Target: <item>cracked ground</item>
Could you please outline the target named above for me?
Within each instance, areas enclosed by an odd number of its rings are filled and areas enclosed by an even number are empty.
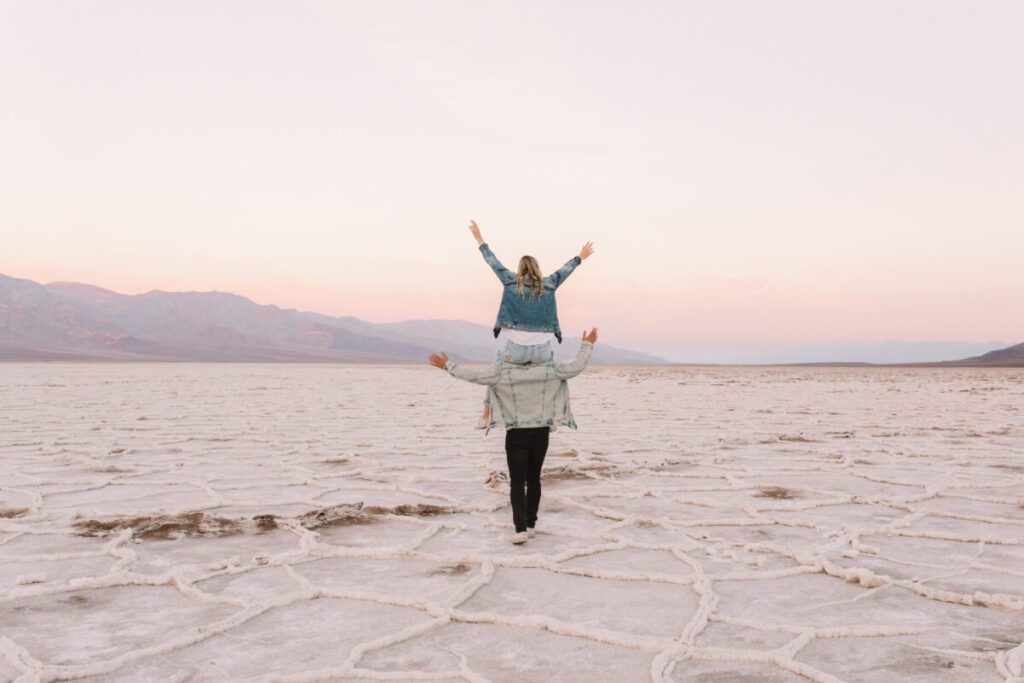
[[[512,546],[502,436],[473,430],[481,392],[428,367],[159,364],[5,364],[0,382],[0,680],[197,681],[463,680],[468,681],[981,681],[1024,682],[1024,370],[838,368],[592,368],[570,383],[579,432],[563,428],[551,436],[536,538]]]

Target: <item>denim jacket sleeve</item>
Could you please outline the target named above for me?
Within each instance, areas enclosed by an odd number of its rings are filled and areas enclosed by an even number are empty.
[[[569,379],[578,375],[584,370],[589,360],[593,350],[593,344],[589,342],[583,341],[581,345],[580,349],[575,359],[566,363],[559,363],[555,364],[555,375],[560,379]]]
[[[550,285],[552,289],[557,289],[582,262],[578,255],[571,259],[561,268],[545,278],[546,283]]]
[[[494,363],[484,368],[475,369],[467,368],[463,368],[457,364],[448,361],[443,368],[455,378],[476,384],[491,386],[497,384],[500,379],[501,375],[500,367],[498,363]]]
[[[516,281],[516,276],[503,265],[497,258],[485,242],[479,248],[485,261],[492,269],[504,286]]]

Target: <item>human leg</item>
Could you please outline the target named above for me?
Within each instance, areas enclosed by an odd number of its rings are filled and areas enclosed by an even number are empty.
[[[534,430],[532,437],[527,466],[526,488],[527,516],[527,527],[532,529],[536,524],[541,496],[541,473],[543,464],[549,444],[549,432],[546,427]]]
[[[528,431],[517,429],[506,430],[506,455],[509,472],[510,492],[510,501],[516,533],[526,531],[528,518],[528,512],[526,498],[526,484],[530,455],[529,444],[519,432]]]
[[[476,426],[477,429],[486,429],[490,420],[490,392],[488,388],[485,393],[483,412]]]

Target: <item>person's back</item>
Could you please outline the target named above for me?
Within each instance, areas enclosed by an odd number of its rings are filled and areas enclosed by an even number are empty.
[[[463,368],[449,360],[446,355],[431,354],[429,362],[459,379],[488,386],[488,393],[494,406],[488,428],[499,422],[505,427],[505,449],[509,472],[510,500],[516,532],[511,541],[519,545],[534,535],[541,495],[541,470],[548,447],[549,430],[556,425],[576,426],[570,407],[567,380],[583,372],[597,339],[597,328],[584,335],[579,352],[574,360],[568,363],[555,363],[552,359],[537,363],[529,362],[529,358],[506,357],[485,368]]]
[[[538,364],[524,364],[504,359],[482,369],[464,368],[446,359],[442,367],[454,377],[489,387],[491,410],[488,428],[499,425],[507,429],[546,427],[557,425],[576,427],[570,404],[567,380],[581,373],[586,366],[593,351],[593,341],[585,337],[576,358],[566,363],[546,362]],[[596,329],[592,334],[596,340]]]
[[[593,349],[592,344],[584,342],[576,359],[569,363],[558,363],[551,361],[540,364],[520,364],[508,361],[499,361],[499,377],[496,383],[490,387],[492,408],[490,426],[500,425],[507,429],[562,425],[576,428],[569,400],[568,379],[577,375],[585,368]]]
[[[522,256],[520,270],[526,271],[526,275],[518,275],[505,268],[493,253],[487,243],[482,243],[479,248],[485,260],[501,281],[503,289],[502,297],[493,330],[496,338],[502,330],[551,334],[561,343],[561,330],[559,325],[555,292],[582,261],[579,256],[575,256],[559,270],[543,277],[535,259],[530,256]]]
[[[522,257],[515,272],[508,269],[499,261],[484,239],[475,221],[471,221],[470,229],[485,261],[491,268],[503,286],[502,297],[493,330],[495,338],[504,330],[511,341],[521,344],[534,344],[534,341],[524,342],[523,334],[540,338],[551,334],[560,344],[562,339],[557,310],[556,291],[583,261],[593,253],[593,244],[585,243],[579,255],[572,257],[562,268],[544,277],[535,258],[526,254]]]

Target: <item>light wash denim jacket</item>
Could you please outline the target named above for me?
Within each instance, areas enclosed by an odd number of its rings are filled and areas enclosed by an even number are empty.
[[[560,344],[562,337],[557,314],[555,291],[569,276],[581,262],[580,256],[575,256],[561,268],[543,279],[543,293],[539,296],[532,296],[527,285],[520,294],[516,274],[501,264],[485,242],[479,247],[484,259],[496,274],[503,286],[503,293],[496,321],[493,330],[495,338],[499,335],[501,327],[532,332],[549,332],[554,334]]]
[[[539,364],[519,364],[503,360],[483,368],[464,368],[450,361],[443,368],[457,379],[488,386],[491,410],[487,431],[499,424],[507,429],[532,428],[554,425],[577,427],[571,411],[567,380],[580,374],[587,365],[593,349],[593,343],[583,341],[575,359],[566,363],[547,362]]]

